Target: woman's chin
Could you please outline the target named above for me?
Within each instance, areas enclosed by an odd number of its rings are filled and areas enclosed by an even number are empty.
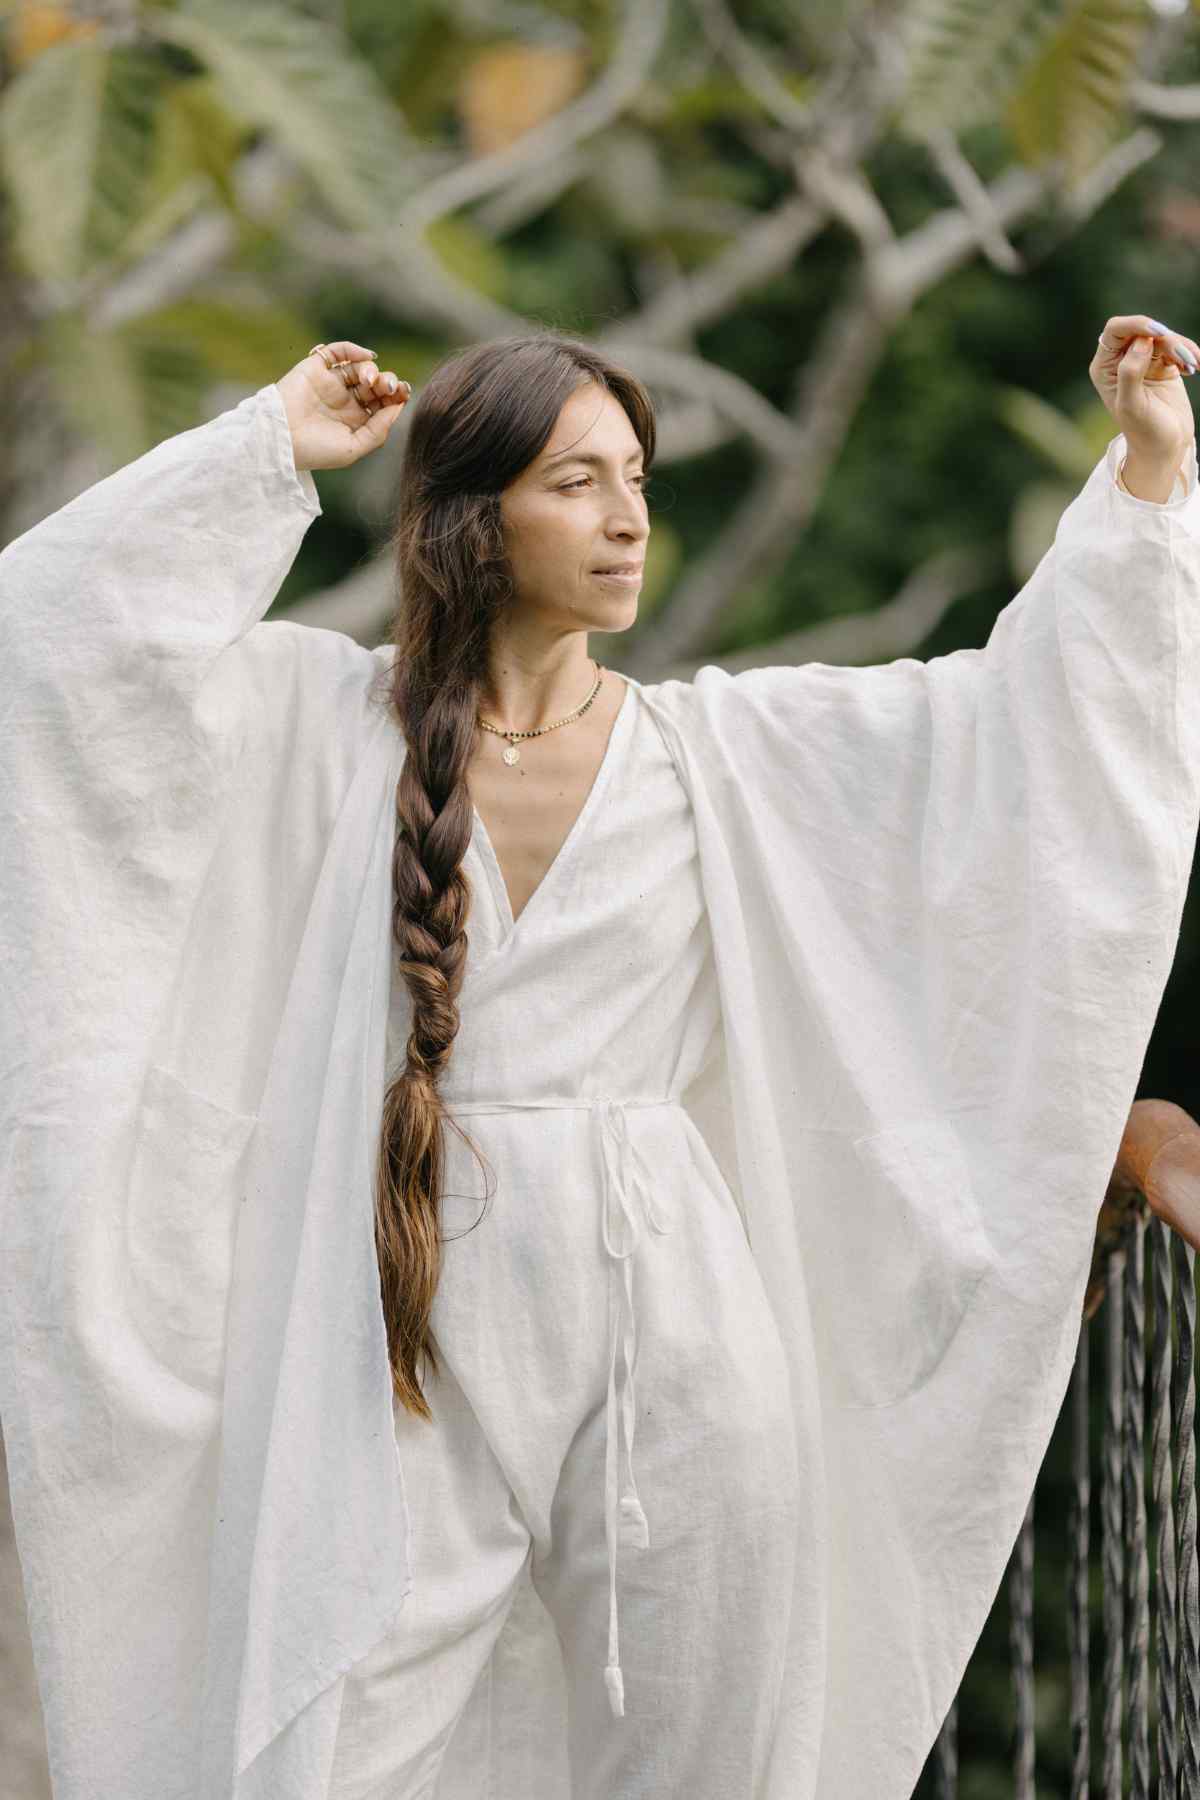
[[[618,635],[628,630],[636,623],[637,613],[636,605],[632,605],[616,616],[610,613],[603,617],[597,617],[586,627],[591,633]]]
[[[620,633],[628,630],[635,624],[638,614],[638,593],[635,589],[628,598],[618,603],[611,601],[587,608],[587,630],[603,633]]]

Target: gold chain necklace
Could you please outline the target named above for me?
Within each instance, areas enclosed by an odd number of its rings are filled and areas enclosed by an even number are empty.
[[[585,702],[573,712],[549,725],[524,731],[508,732],[490,723],[477,715],[477,724],[484,729],[506,738],[507,746],[503,753],[503,761],[510,766],[516,764],[520,758],[520,752],[516,747],[517,741],[545,733],[580,717],[592,704],[601,686],[603,670],[592,658],[597,673],[595,683]]]

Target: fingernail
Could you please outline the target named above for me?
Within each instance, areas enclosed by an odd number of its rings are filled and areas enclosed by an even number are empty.
[[[397,380],[394,376],[390,375],[385,378],[384,383],[385,387],[388,392],[395,392],[399,385]]]
[[[1152,329],[1156,332],[1160,334],[1169,336],[1173,334],[1168,326],[1158,321],[1151,319],[1149,323]]]

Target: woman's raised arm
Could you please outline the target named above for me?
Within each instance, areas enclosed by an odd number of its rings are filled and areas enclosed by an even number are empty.
[[[38,1068],[87,1055],[85,1021],[92,1018],[111,1055],[118,1034],[144,1051],[154,1006],[176,966],[207,867],[245,784],[310,782],[314,808],[329,789],[296,761],[295,714],[304,714],[305,743],[323,744],[334,725],[349,663],[372,669],[371,653],[339,634],[262,621],[320,504],[311,474],[295,463],[292,412],[320,453],[321,430],[352,438],[369,412],[315,352],[326,394],[331,383],[347,395],[343,419],[314,419],[314,402],[272,383],[207,423],[172,437],[95,485],[18,538],[0,556],[0,838],[6,846],[0,885],[0,962],[8,972],[0,1033],[18,1084],[33,1082]],[[356,446],[382,442],[385,408],[379,407]],[[355,753],[351,743],[328,746],[339,767]]]
[[[346,466],[380,445],[405,402],[376,404],[364,382],[387,383],[369,359],[347,363],[357,385],[349,389],[336,359],[354,345],[331,345],[333,367],[315,350],[284,377],[205,424],[176,435],[93,486],[15,540],[0,555],[0,635],[9,682],[65,682],[99,708],[126,706],[176,680],[193,693],[212,659],[246,633],[270,608],[320,502],[309,468]]]

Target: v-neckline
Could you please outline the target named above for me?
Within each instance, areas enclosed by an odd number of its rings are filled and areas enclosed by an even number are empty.
[[[606,744],[591,785],[575,818],[540,880],[515,919],[505,878],[482,816],[473,804],[474,828],[471,841],[476,847],[489,878],[503,927],[499,948],[507,946],[522,927],[530,911],[541,902],[543,894],[561,868],[599,801],[607,784],[620,740],[628,730],[627,721],[632,712],[631,692],[634,684],[626,678],[626,687],[610,728]]]

